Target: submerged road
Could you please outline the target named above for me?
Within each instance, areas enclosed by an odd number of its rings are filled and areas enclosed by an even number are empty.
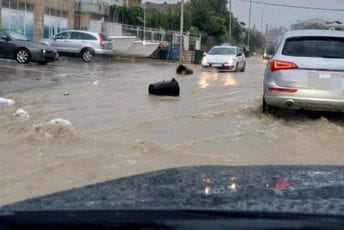
[[[331,164],[344,164],[344,122],[342,118],[330,119],[326,118],[310,119],[299,114],[290,114],[277,118],[261,114],[259,110],[262,96],[262,82],[265,65],[259,57],[252,57],[247,60],[247,72],[241,73],[202,71],[200,66],[193,65],[194,74],[190,76],[175,76],[176,63],[150,60],[120,61],[98,60],[89,64],[73,59],[64,59],[46,66],[31,65],[19,65],[12,62],[0,61],[0,97],[12,98],[17,102],[15,106],[0,106],[0,205],[7,204],[24,199],[93,183],[156,170],[181,166],[202,165]],[[180,98],[148,96],[148,87],[149,83],[176,78],[181,88]],[[31,114],[28,120],[11,116],[19,107]],[[56,118],[66,119],[71,122],[71,126],[50,124],[49,121]]]

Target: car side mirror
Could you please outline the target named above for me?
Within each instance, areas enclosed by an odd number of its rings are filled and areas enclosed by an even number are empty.
[[[235,56],[240,57],[242,56],[242,53],[239,53]]]
[[[8,36],[4,35],[2,35],[1,38],[1,40],[9,41],[10,40]]]
[[[204,51],[203,56],[206,56],[207,54],[207,52],[205,52]]]

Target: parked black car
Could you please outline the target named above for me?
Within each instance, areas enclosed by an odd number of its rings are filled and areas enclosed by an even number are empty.
[[[45,45],[33,42],[28,39],[24,36],[18,33],[8,30],[0,29],[0,58],[4,58],[13,59],[17,60],[17,62],[23,64],[31,62],[37,62],[40,64],[46,64],[49,62],[53,62],[57,60],[59,56],[57,51],[53,48]]]

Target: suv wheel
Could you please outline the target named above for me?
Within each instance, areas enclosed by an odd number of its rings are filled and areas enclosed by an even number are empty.
[[[94,52],[90,49],[84,49],[81,53],[81,57],[85,62],[89,62],[92,61],[92,60],[94,56]]]
[[[278,108],[273,106],[268,105],[265,100],[263,95],[263,100],[261,108],[261,112],[264,114],[270,114],[274,116],[276,116],[278,113]]]

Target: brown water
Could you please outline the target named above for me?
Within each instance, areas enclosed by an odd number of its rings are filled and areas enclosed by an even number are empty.
[[[10,79],[3,80],[3,97],[12,98],[17,102],[16,106],[4,106],[0,107],[0,204],[6,204],[23,199],[102,181],[155,170],[180,166],[208,164],[225,165],[298,164],[344,164],[344,123],[341,117],[329,120],[325,118],[313,120],[298,114],[285,115],[280,118],[262,115],[259,111],[261,100],[264,65],[259,58],[249,58],[246,73],[229,73],[201,72],[200,66],[192,66],[195,72],[192,76],[179,77],[174,75],[176,64],[172,63],[138,61],[134,62],[96,62],[92,64],[66,61],[45,67],[4,64],[0,68],[9,72]],[[169,80],[175,76],[181,87],[181,96],[177,98],[149,96],[147,92],[148,84],[162,80]],[[19,108],[24,108],[30,115],[30,119],[24,120],[10,116]],[[62,118],[72,122],[72,126],[54,125],[46,123],[55,118]],[[64,92],[69,92],[69,96],[64,96]],[[16,79],[19,74],[23,79]]]

